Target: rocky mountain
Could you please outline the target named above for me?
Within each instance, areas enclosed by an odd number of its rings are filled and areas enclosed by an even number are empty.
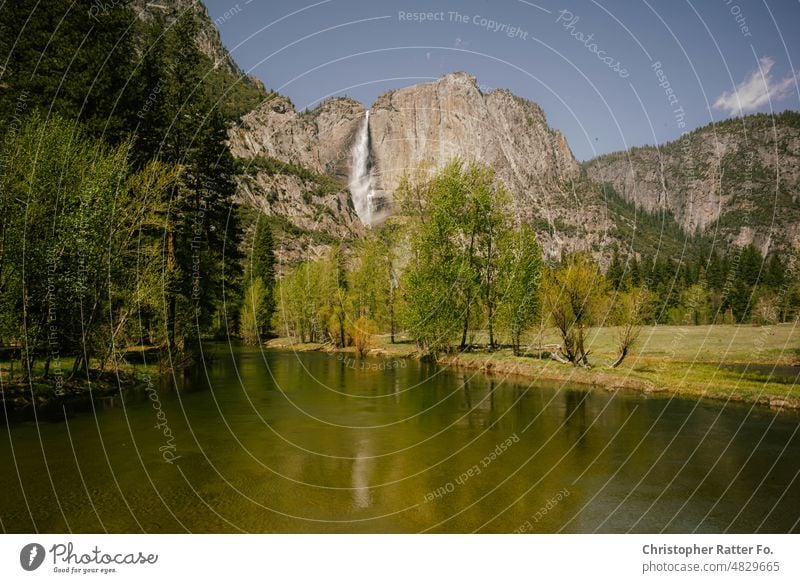
[[[335,99],[323,104],[311,112],[298,113],[289,99],[277,95],[246,116],[228,132],[231,151],[244,171],[239,174],[238,202],[270,216],[276,231],[280,261],[289,264],[318,255],[337,242],[360,237],[365,228],[356,214],[347,185],[350,166],[350,151],[359,122],[365,111],[362,105],[350,99]]]
[[[255,108],[259,103],[272,96],[265,88],[262,82],[255,77],[244,73],[224,46],[215,23],[211,19],[205,6],[200,0],[128,0],[128,5],[136,18],[145,24],[155,24],[159,27],[170,27],[179,17],[186,16],[191,17],[198,26],[194,42],[201,53],[207,57],[207,63],[203,64],[203,73],[207,81],[213,85],[215,94],[219,96],[219,109],[221,114],[229,119],[236,119]],[[234,15],[241,9],[237,3],[225,15]],[[153,41],[140,40],[140,50],[144,48],[144,43]]]
[[[587,183],[563,136],[549,127],[541,108],[502,89],[482,94],[474,77],[463,73],[452,73],[434,81],[382,94],[370,108],[368,127],[369,159],[374,198],[390,209],[392,195],[402,176],[420,167],[439,168],[456,156],[490,165],[512,193],[520,218],[536,223],[545,249],[555,256],[565,247],[598,251],[608,244],[610,223],[599,190]],[[243,117],[241,123],[229,131],[233,155],[254,169],[242,182],[241,200],[272,215],[281,215],[311,239],[323,232],[338,237],[357,236],[363,229],[347,196],[348,177],[353,173],[353,146],[357,134],[363,127],[366,111],[362,105],[350,99],[333,99],[308,112],[298,113],[287,98],[276,97]],[[317,176],[325,176],[339,184],[340,188],[315,189],[280,172],[276,162],[300,166]]]
[[[586,250],[603,259],[613,242],[642,253],[681,247],[685,236],[698,233],[718,238],[718,243],[754,244],[764,252],[771,248],[785,249],[800,238],[800,208],[798,190],[800,143],[800,114],[788,112],[775,117],[756,115],[722,122],[691,132],[675,143],[605,155],[578,165],[563,135],[549,127],[542,109],[504,89],[483,93],[471,75],[454,72],[440,79],[384,93],[367,109],[349,98],[333,98],[310,111],[298,112],[288,98],[235,83],[236,105],[231,108],[239,122],[230,127],[230,146],[241,167],[238,201],[268,215],[277,229],[280,258],[287,264],[318,254],[336,242],[360,237],[367,228],[357,215],[352,188],[354,145],[366,139],[370,204],[380,203],[382,216],[391,211],[391,198],[402,176],[420,167],[439,168],[456,156],[490,165],[512,193],[519,218],[535,225],[545,251],[553,258],[565,250]],[[181,11],[191,11],[202,22],[196,42],[224,76],[225,91],[243,74],[222,44],[217,30],[200,0],[132,1],[143,20],[159,11],[174,19]],[[642,221],[642,215],[663,215],[663,220]]]
[[[487,94],[481,93],[475,78],[465,73],[452,73],[434,82],[412,86],[381,95],[371,107],[370,135],[378,188],[390,196],[403,174],[427,163],[439,168],[456,156],[469,160],[476,160],[493,167],[510,188],[518,194],[520,207],[525,207],[527,202],[533,205],[549,186],[566,183],[578,176],[579,168],[563,136],[548,126],[543,111],[535,104],[520,98],[505,90],[495,90]]]
[[[680,140],[657,147],[642,147],[598,157],[584,164],[587,175],[596,182],[609,185],[627,201],[648,212],[668,210],[686,233],[699,232],[715,237],[720,245],[752,243],[764,253],[771,249],[785,250],[800,239],[800,114],[788,111],[775,116],[751,115],[710,125],[686,134]]]
[[[135,14],[141,19],[147,21],[158,15],[166,17],[167,22],[173,21],[180,15],[186,13],[193,14],[200,25],[200,31],[195,41],[202,52],[210,58],[215,67],[223,70],[237,77],[243,76],[243,72],[224,46],[221,40],[219,32],[215,24],[211,19],[205,6],[200,0],[158,0],[154,1],[142,0],[131,0],[130,5]]]

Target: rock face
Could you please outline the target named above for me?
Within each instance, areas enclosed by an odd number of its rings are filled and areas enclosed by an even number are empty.
[[[318,257],[335,244],[360,237],[365,231],[352,207],[349,193],[338,185],[325,182],[323,177],[302,173],[298,175],[291,172],[266,171],[253,165],[238,177],[237,202],[271,217],[274,235],[277,240],[276,252],[279,274],[288,265],[293,265],[301,261]]]
[[[241,123],[229,131],[231,152],[238,158],[249,159],[259,156],[272,157],[305,167],[314,172],[331,175],[340,179],[344,185],[349,174],[350,164],[350,151],[354,137],[365,110],[361,104],[349,98],[339,98],[328,101],[309,113],[298,113],[289,99],[279,96],[262,104],[259,108],[243,117]]]
[[[436,81],[390,92],[380,96],[369,110],[370,155],[376,199],[386,201],[390,209],[392,195],[403,175],[423,166],[439,169],[455,157],[490,165],[512,193],[520,219],[536,223],[545,250],[555,256],[564,248],[599,250],[608,242],[608,224],[598,190],[589,188],[580,176],[580,168],[562,135],[549,127],[539,106],[500,89],[484,95],[478,88],[475,78],[464,73],[449,74]],[[353,142],[365,115],[365,107],[349,98],[332,99],[309,113],[297,113],[288,98],[276,97],[246,116],[229,134],[232,154],[244,161],[268,158],[299,165],[316,174],[327,175],[341,184],[341,191],[329,193],[330,219],[336,226],[318,224],[314,229],[329,229],[336,237],[360,232],[352,205],[342,200],[351,170]],[[267,195],[268,189],[277,190],[286,203],[282,209],[299,228],[298,219],[315,215],[307,208],[309,199],[301,184],[284,180],[278,183],[258,172],[256,182],[248,185],[244,199],[270,213],[278,212],[277,207],[255,203]],[[303,230],[309,223],[303,220]]]
[[[469,161],[478,161],[494,168],[499,176],[514,193],[534,197],[542,194],[540,186],[567,181],[578,177],[579,167],[561,134],[549,128],[542,111],[536,104],[517,97],[505,90],[496,90],[484,95],[479,89],[475,78],[465,73],[453,73],[433,82],[393,91],[380,96],[371,108],[370,129],[377,183],[389,198],[405,172],[412,172],[422,164],[432,164],[434,168],[440,168],[457,156]]]
[[[659,148],[644,147],[598,157],[584,164],[588,176],[597,182],[610,184],[625,199],[650,212],[669,210],[686,233],[700,232],[715,233],[723,244],[754,244],[764,254],[770,249],[785,250],[800,239],[800,113],[786,112],[777,116],[755,115],[729,120],[699,129]]]
[[[321,255],[333,244],[362,236],[365,228],[359,221],[346,186],[350,170],[350,147],[365,110],[361,104],[349,99],[334,99],[307,113],[298,113],[289,99],[277,95],[241,119],[241,123],[229,130],[229,143],[231,151],[246,171],[239,179],[238,201],[277,219],[277,255],[281,264],[292,264]]]

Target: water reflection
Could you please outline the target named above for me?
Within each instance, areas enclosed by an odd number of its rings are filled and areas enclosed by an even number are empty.
[[[358,449],[356,454],[356,458],[353,463],[352,474],[353,503],[356,508],[368,508],[372,502],[371,495],[369,487],[371,483],[370,479],[371,469],[369,450],[364,442]]]
[[[535,532],[625,532],[754,531],[783,532],[797,528],[800,506],[798,416],[742,406],[597,391],[447,370],[411,362],[399,369],[348,367],[333,355],[277,353],[256,349],[219,347],[215,358],[167,381],[158,394],[181,458],[173,465],[164,462],[159,449],[163,444],[150,403],[131,399],[77,415],[66,423],[13,425],[0,444],[0,518],[6,531],[219,532],[472,532],[511,532],[535,514],[559,491],[571,493],[535,521]],[[497,446],[514,434],[519,440],[504,449]]]
[[[584,442],[589,424],[587,422],[587,410],[586,403],[589,398],[590,393],[584,390],[578,390],[566,389],[564,392],[564,426],[567,434],[573,441],[577,441],[579,445]]]

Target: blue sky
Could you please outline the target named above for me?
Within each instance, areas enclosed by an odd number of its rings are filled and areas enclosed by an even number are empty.
[[[582,160],[607,152],[675,139],[688,130],[738,114],[800,109],[800,51],[800,0],[717,0],[571,1],[475,0],[425,2],[400,0],[300,0],[292,3],[254,0],[205,0],[210,14],[221,31],[223,41],[242,68],[292,100],[302,110],[331,95],[348,95],[369,106],[383,91],[433,79],[452,71],[466,71],[475,76],[482,89],[505,88],[542,106],[550,124],[565,134],[576,156]]]

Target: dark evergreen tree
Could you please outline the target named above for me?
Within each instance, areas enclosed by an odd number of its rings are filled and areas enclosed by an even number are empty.
[[[613,289],[618,290],[623,286],[625,274],[625,267],[620,258],[618,246],[614,245],[611,262],[610,263],[606,275],[609,283]]]
[[[264,293],[264,303],[266,315],[265,321],[269,323],[275,308],[274,290],[275,280],[275,266],[274,241],[270,224],[260,216],[255,225],[248,281],[259,277],[263,283]]]
[[[269,283],[273,281],[275,277],[275,270],[274,241],[271,228],[268,222],[259,216],[254,233],[251,272],[254,277],[261,277],[265,283]]]
[[[171,25],[156,18],[143,32],[145,51],[138,74],[144,85],[149,88],[148,99],[137,114],[138,154],[143,160],[156,158],[180,165],[183,169],[181,180],[171,191],[164,238],[165,274],[166,335],[170,346],[174,348],[188,337],[196,337],[208,332],[218,318],[225,290],[239,282],[241,267],[239,215],[233,211],[235,163],[227,146],[227,129],[225,121],[217,107],[217,98],[206,80],[206,75],[214,66],[190,39],[197,38],[199,24],[193,14],[184,13]]]
[[[708,266],[706,271],[706,275],[709,287],[716,290],[721,290],[725,282],[727,268],[724,261],[716,251],[713,251],[708,260]]]
[[[789,279],[786,266],[777,253],[772,253],[767,262],[763,280],[762,279],[764,285],[776,291],[783,287]]]
[[[133,43],[136,20],[127,0],[100,9],[96,2],[65,0],[19,0],[12,6],[4,6],[0,11],[0,70],[2,74],[0,85],[0,134],[21,104],[26,111],[39,109],[46,115],[57,113],[67,119],[79,122],[94,135],[118,143],[133,126],[134,110],[139,97],[135,90],[136,85],[128,82],[133,70]]]

